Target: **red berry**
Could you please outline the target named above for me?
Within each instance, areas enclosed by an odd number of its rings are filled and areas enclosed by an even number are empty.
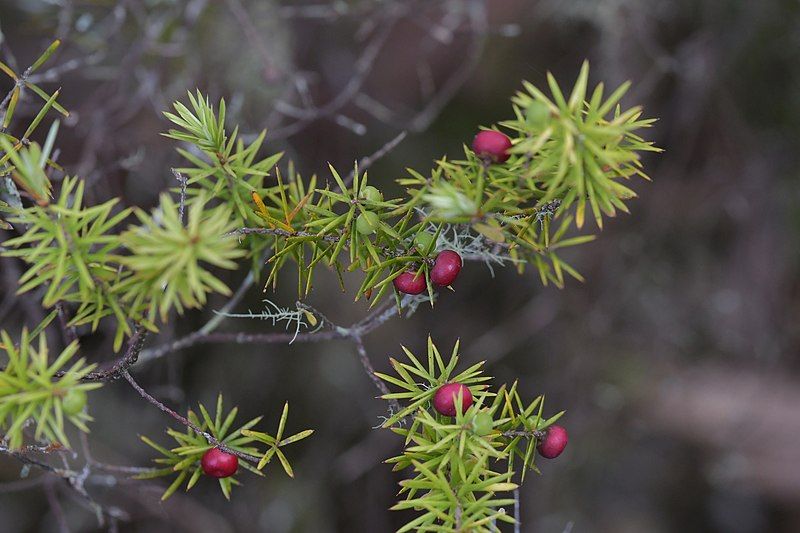
[[[415,295],[423,293],[427,287],[424,274],[420,273],[416,275],[414,271],[407,271],[402,273],[392,281],[394,285],[399,292],[412,295]]]
[[[568,435],[566,429],[557,425],[553,425],[548,428],[545,437],[539,444],[537,448],[539,454],[548,459],[552,459],[558,457],[563,451],[567,445],[568,441]]]
[[[229,477],[235,474],[238,468],[238,456],[223,451],[218,448],[211,448],[203,454],[201,461],[201,466],[204,473],[209,476],[217,478],[224,478]]]
[[[462,266],[462,260],[459,254],[451,250],[444,250],[438,254],[435,260],[434,265],[430,272],[430,278],[432,282],[440,286],[449,286],[454,282],[461,270]]]
[[[512,145],[510,138],[502,133],[492,130],[485,130],[479,132],[475,137],[472,144],[473,151],[481,158],[489,160],[496,163],[502,163],[509,159],[510,155],[509,150]]]
[[[436,411],[445,416],[455,416],[457,411],[456,407],[456,403],[459,393],[462,395],[461,412],[465,412],[473,403],[473,397],[468,387],[459,383],[446,383],[438,388],[433,397],[433,405]]]

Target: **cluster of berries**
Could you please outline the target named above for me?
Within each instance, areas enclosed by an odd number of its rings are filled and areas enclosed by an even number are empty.
[[[511,140],[505,135],[495,130],[486,130],[478,133],[471,144],[475,153],[488,164],[505,162],[510,156]],[[455,416],[457,411],[456,401],[461,397],[461,412],[465,412],[473,403],[473,397],[468,387],[462,384],[454,382],[444,384],[438,388],[433,397],[433,407],[440,414],[451,417]],[[431,281],[439,285],[448,285],[454,281],[462,266],[461,258],[454,251],[446,250],[438,255],[431,271]],[[536,448],[538,452],[543,458],[552,459],[558,457],[564,450],[568,442],[568,435],[566,429],[557,425],[553,425],[548,428],[544,437]],[[413,285],[413,273],[407,272],[395,279],[395,286],[402,292],[407,292],[408,288],[418,289],[420,292],[408,292],[415,295],[423,291],[425,286],[424,279]],[[473,421],[474,430],[482,436],[492,431],[492,419],[490,415],[482,412],[477,414]]]
[[[473,140],[472,147],[477,156],[488,164],[505,162],[510,156],[509,150],[512,145],[510,138],[496,130],[485,130],[478,133]],[[436,257],[430,273],[431,282],[437,286],[446,287],[452,284],[459,274],[463,265],[462,259],[458,253],[452,250],[443,250]],[[424,275],[415,271],[406,271],[397,276],[393,282],[396,289],[401,293],[415,295],[423,293],[426,289],[426,281]],[[424,248],[425,244],[417,242],[419,247]],[[431,237],[424,232],[423,236]],[[362,217],[371,213],[363,213]]]
[[[461,402],[460,412],[465,412],[473,403],[473,397],[468,387],[460,383],[452,382],[440,386],[433,395],[433,407],[440,414],[451,417],[456,416],[457,408],[456,404],[460,394]],[[557,425],[553,425],[546,429],[546,434],[537,447],[538,452],[543,458],[552,459],[558,457],[564,450],[568,442],[568,435],[566,429]],[[488,413],[480,412],[474,418],[473,423],[474,431],[480,435],[486,435],[492,431],[493,420]]]
[[[477,156],[488,164],[505,162],[510,156],[511,140],[506,135],[494,130],[486,130],[478,133],[473,140],[472,147]],[[473,397],[468,387],[459,383],[447,383],[438,388],[433,398],[434,409],[442,415],[453,417],[457,411],[456,403],[460,394],[461,402],[461,412],[465,412],[473,403]],[[456,280],[463,266],[463,261],[459,254],[452,250],[443,250],[437,254],[430,272],[430,279],[433,284],[443,287],[449,286]],[[218,448],[211,448],[202,456],[201,464],[204,474],[217,478],[224,478],[234,475],[238,468],[238,456],[226,452]],[[548,428],[545,436],[536,448],[540,455],[549,459],[559,456],[567,446],[568,438],[566,430],[562,426],[553,425]],[[399,292],[414,295],[423,293],[426,289],[425,275],[407,270],[394,279],[394,286]],[[356,219],[356,229],[360,234],[369,235],[374,234],[378,228],[379,218],[375,213],[366,211]],[[491,432],[493,422],[490,414],[481,412],[476,415],[473,424],[477,433],[484,435]],[[367,201],[378,202],[384,201],[379,189],[368,185],[364,190],[364,197]],[[417,237],[417,246],[421,249],[427,248],[432,235],[425,233]]]
[[[446,287],[450,285],[454,282],[461,270],[463,264],[461,256],[456,252],[452,250],[444,250],[436,256],[430,275],[431,282],[439,286]],[[421,272],[419,273],[410,270],[402,273],[393,280],[395,288],[400,292],[406,294],[415,295],[423,293],[427,288],[425,277]]]

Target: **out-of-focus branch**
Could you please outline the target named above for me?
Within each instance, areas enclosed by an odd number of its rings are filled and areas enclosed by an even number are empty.
[[[237,21],[239,25],[243,30],[248,41],[257,51],[261,61],[262,66],[261,73],[263,79],[268,82],[275,82],[281,75],[276,66],[268,47],[257,28],[253,24],[252,19],[243,5],[240,0],[225,0],[226,5]]]
[[[267,121],[267,126],[278,120],[280,115],[294,117],[296,121],[286,125],[271,129],[271,138],[283,138],[291,136],[300,131],[313,121],[323,118],[332,118],[342,117],[340,111],[358,96],[368,76],[372,70],[384,46],[388,40],[398,22],[411,11],[413,2],[387,2],[384,10],[375,15],[375,19],[380,22],[370,22],[372,37],[361,53],[355,63],[353,72],[344,86],[333,98],[323,105],[308,107],[297,107],[284,100],[277,102],[273,112]],[[336,122],[343,126],[342,120]]]
[[[62,507],[59,501],[54,488],[54,481],[52,478],[48,478],[44,484],[44,491],[48,504],[56,519],[60,533],[69,533],[70,530]]]
[[[357,166],[358,170],[362,172],[370,167],[373,163],[386,155],[399,145],[406,137],[408,132],[403,131],[386,143],[376,152],[359,160]],[[352,183],[355,177],[355,168],[344,178],[344,183],[348,185]]]

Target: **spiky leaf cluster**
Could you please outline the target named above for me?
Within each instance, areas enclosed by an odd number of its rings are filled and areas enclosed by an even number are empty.
[[[202,195],[189,205],[186,225],[181,219],[179,207],[166,193],[161,197],[160,206],[152,215],[137,209],[136,214],[142,224],[131,228],[120,236],[120,240],[130,253],[121,259],[121,263],[132,272],[130,276],[118,286],[117,292],[124,294],[123,299],[134,308],[144,308],[148,319],[153,321],[158,313],[165,321],[170,310],[175,309],[182,313],[185,308],[198,308],[205,304],[209,293],[231,294],[229,288],[212,273],[210,267],[233,270],[237,267],[235,260],[246,253],[239,248],[237,242],[225,235],[235,228],[235,223],[231,221],[230,209],[224,205],[206,210],[206,197]]]
[[[65,420],[83,431],[88,432],[87,422],[93,420],[80,405],[85,402],[85,393],[102,386],[98,383],[82,383],[81,381],[94,367],[75,357],[78,347],[77,341],[70,344],[51,361],[45,333],[31,334],[25,328],[17,344],[8,332],[0,330],[0,349],[6,356],[5,366],[0,373],[0,430],[7,445],[14,450],[22,447],[29,424],[33,427],[32,436],[35,441],[70,446],[65,430]]]
[[[30,142],[30,138],[51,109],[54,109],[67,118],[70,114],[57,102],[59,91],[49,94],[36,84],[30,81],[29,77],[48,61],[60,46],[60,40],[56,40],[22,73],[15,72],[11,67],[0,61],[0,71],[12,79],[14,86],[0,107],[5,107],[0,133],[0,177],[10,175],[18,185],[37,203],[45,204],[49,201],[51,186],[44,172],[45,166],[60,168],[49,158],[58,127],[58,121],[53,124],[43,147],[34,142]],[[9,132],[18,104],[28,90],[45,102],[34,118],[21,135],[16,136]]]
[[[67,178],[62,181],[58,202],[8,209],[8,221],[25,230],[22,235],[3,242],[8,249],[2,255],[22,258],[31,266],[20,279],[20,293],[44,287],[43,306],[51,307],[62,301],[77,307],[69,326],[91,323],[95,330],[103,317],[114,315],[117,325],[114,349],[119,349],[125,336],[132,334],[131,322],[138,322],[154,330],[156,316],[166,321],[169,311],[201,307],[211,292],[230,294],[229,288],[208,269],[215,268],[236,269],[236,260],[245,254],[234,239],[226,235],[237,226],[226,204],[208,209],[206,193],[199,194],[189,205],[186,225],[182,220],[180,206],[167,195],[162,195],[160,205],[152,214],[137,209],[136,214],[141,223],[120,235],[115,232],[132,211],[117,208],[117,198],[89,207],[83,205],[84,182],[76,178]]]
[[[658,150],[636,133],[651,124],[637,107],[624,111],[619,104],[628,84],[605,98],[602,84],[590,93],[586,63],[568,97],[549,74],[550,97],[529,83],[512,99],[514,118],[498,123],[513,139],[510,159],[492,165],[465,147],[463,158],[438,160],[428,174],[410,170],[398,181],[405,191],[398,198],[388,198],[358,166],[346,175],[329,166],[322,176],[301,177],[290,162],[282,173],[276,166],[283,154],[261,156],[265,132],[246,143],[235,130],[227,132],[224,99],[215,107],[206,95],[190,93],[188,106],[178,102],[166,117],[176,126],[165,135],[186,145],[178,149],[189,164],[176,170],[183,202],[164,194],[154,212],[135,211],[140,223],[119,235],[114,232],[130,211],[117,209],[115,200],[84,207],[84,182],[70,177],[55,188],[47,175],[58,165],[50,159],[59,122],[53,124],[42,147],[29,139],[52,109],[66,114],[57,99],[26,80],[55,50],[57,42],[22,75],[0,62],[0,69],[14,80],[0,130],[0,192],[4,200],[0,227],[21,232],[21,236],[4,242],[6,255],[24,260],[30,267],[20,281],[20,292],[40,290],[45,308],[66,302],[73,312],[69,326],[90,323],[95,329],[104,317],[113,316],[117,323],[116,348],[135,323],[156,330],[156,319],[166,320],[169,313],[203,306],[211,293],[231,293],[213,271],[236,268],[236,260],[248,254],[257,273],[268,256],[266,284],[277,286],[279,274],[291,266],[296,267],[298,294],[309,293],[318,266],[334,269],[342,283],[345,271],[359,271],[363,279],[355,297],[372,298],[373,305],[392,290],[392,280],[406,270],[423,273],[430,298],[435,294],[428,276],[437,252],[457,242],[470,243],[460,251],[465,258],[535,267],[543,284],[563,285],[566,277],[582,278],[560,255],[562,249],[588,242],[593,236],[579,234],[589,209],[598,227],[636,195],[626,181],[643,174],[640,153]],[[497,531],[502,523],[512,523],[510,494],[536,466],[536,447],[546,428],[563,414],[543,418],[544,397],[524,403],[515,384],[491,390],[480,363],[458,372],[458,344],[447,362],[429,339],[426,365],[406,349],[407,362],[390,360],[396,375],[377,375],[396,390],[383,398],[401,407],[383,425],[404,439],[404,451],[386,461],[406,474],[395,509],[419,512],[401,531]],[[86,432],[85,392],[101,385],[87,382],[92,367],[75,358],[75,342],[50,362],[44,335],[23,333],[19,346],[3,331],[1,347],[9,361],[0,373],[0,429],[8,446],[19,449],[28,433],[36,440],[66,445],[65,420]],[[160,467],[138,477],[175,476],[162,498],[166,499],[185,483],[187,491],[200,480],[202,454],[218,444],[242,457],[241,467],[257,475],[276,458],[290,477],[294,472],[282,448],[310,436],[309,429],[284,438],[288,403],[274,434],[255,430],[261,416],[234,429],[238,410],[224,411],[220,395],[213,418],[202,404],[187,416],[190,428],[166,431],[176,444],[168,449],[143,436],[143,440],[161,455],[155,461]],[[475,404],[451,417],[439,415],[430,404],[437,388],[451,381],[469,386]],[[17,103],[28,89],[45,102],[21,134],[9,133]],[[226,499],[239,481],[231,477],[217,480]],[[317,318],[305,311],[312,326]]]
[[[284,433],[288,416],[289,406],[287,401],[284,405],[278,427],[274,436],[268,433],[246,429],[242,431],[243,435],[267,446],[257,465],[258,470],[262,469],[275,457],[277,457],[287,475],[294,478],[294,472],[287,458],[280,448],[299,441],[306,438],[312,434],[313,430],[307,429],[294,434],[288,437],[284,437]]]
[[[399,531],[499,531],[498,522],[514,523],[513,515],[507,511],[514,502],[509,493],[518,487],[515,477],[521,470],[520,481],[524,480],[524,471],[535,468],[535,448],[545,429],[559,418],[563,412],[545,420],[542,415],[544,401],[542,396],[525,405],[518,394],[516,383],[511,387],[502,386],[495,392],[489,391],[485,382],[492,379],[482,374],[482,361],[456,374],[459,344],[457,342],[447,363],[429,338],[426,365],[404,347],[409,363],[390,360],[396,376],[378,373],[378,377],[401,391],[384,395],[385,400],[403,402],[402,409],[386,420],[384,426],[404,438],[404,453],[387,460],[398,471],[409,472],[409,477],[400,483],[402,500],[392,509],[419,511],[419,515]],[[458,410],[455,417],[440,416],[432,407],[431,400],[441,384],[456,382],[468,386],[475,400],[465,412]],[[455,403],[461,405],[460,397]]]
[[[129,215],[129,210],[116,208],[117,198],[94,206],[83,206],[84,182],[76,177],[63,179],[56,203],[52,203],[53,186],[48,175],[49,168],[61,169],[49,158],[58,130],[58,122],[53,122],[43,147],[28,139],[51,109],[69,115],[57,102],[58,92],[49,95],[27,80],[58,48],[60,42],[56,42],[29,68],[19,75],[0,61],[0,69],[16,83],[9,95],[0,136],[0,194],[5,202],[0,203],[2,230],[15,228],[23,235],[4,241],[4,255],[23,259],[31,266],[20,280],[20,293],[41,288],[45,308],[62,302],[73,308],[68,326],[91,324],[95,330],[103,318],[113,315],[116,320],[115,349],[119,350],[126,335],[132,335],[134,322],[156,330],[155,318],[157,314],[165,321],[168,311],[203,305],[209,291],[230,291],[201,265],[234,268],[233,260],[241,255],[232,239],[223,239],[223,232],[210,238],[196,230],[198,223],[211,230],[227,231],[232,227],[242,225],[241,220],[226,226],[226,209],[203,211],[208,195],[201,189],[190,189],[193,207],[189,209],[190,223],[195,224],[191,245],[184,248],[186,232],[171,225],[176,235],[166,231],[161,219],[154,225],[160,227],[155,238],[163,238],[161,247],[151,242],[150,247],[161,251],[161,256],[143,262],[127,257],[133,252],[124,248],[115,227]],[[20,136],[8,133],[17,103],[29,90],[44,99],[44,105]],[[175,204],[162,201],[161,211],[155,216],[174,220]],[[140,252],[149,246],[139,232],[140,239],[132,238],[129,242]],[[251,167],[257,146],[253,145],[247,153],[241,155],[246,166]],[[175,260],[167,271],[154,262]],[[138,212],[140,220],[152,222],[153,218]],[[158,280],[169,280],[169,284],[154,288]],[[207,125],[213,134],[208,142],[217,141],[213,126]],[[163,243],[178,246],[168,251],[163,250]],[[223,199],[227,199],[224,191],[211,190]],[[227,153],[229,160],[234,161],[238,155]],[[176,271],[181,265],[186,267],[182,274]],[[227,168],[237,168],[230,162]]]
[[[30,197],[39,205],[47,205],[52,195],[51,191],[52,186],[45,172],[45,166],[47,159],[47,155],[36,142],[24,146],[20,144],[15,146],[7,139],[0,136],[0,149],[4,154],[3,158],[9,166],[0,172],[11,175],[17,185],[27,192]]]
[[[21,293],[43,288],[42,306],[49,308],[62,301],[75,305],[77,309],[69,325],[91,324],[95,330],[102,318],[114,314],[118,324],[116,340],[117,345],[121,344],[124,334],[132,334],[128,321],[130,312],[113,288],[125,275],[120,269],[120,244],[118,236],[113,232],[118,224],[128,216],[129,210],[116,208],[118,200],[114,199],[91,207],[83,206],[85,181],[75,178],[66,178],[62,184],[58,202],[41,205],[35,204],[29,207],[13,211],[8,221],[26,230],[22,235],[3,242],[9,249],[2,255],[23,259],[30,267],[19,280]]]
[[[225,235],[236,227],[226,204],[207,209],[206,194],[200,194],[188,206],[186,224],[181,219],[181,207],[167,195],[162,196],[159,208],[150,214],[138,209],[136,214],[141,223],[120,235],[115,232],[132,211],[117,208],[117,198],[91,207],[83,205],[85,182],[76,178],[67,178],[62,181],[58,202],[9,209],[8,221],[25,231],[21,236],[4,241],[6,257],[20,257],[30,265],[20,280],[20,293],[43,288],[42,306],[51,307],[61,302],[73,305],[76,309],[68,325],[91,324],[95,330],[104,317],[113,315],[116,321],[115,349],[119,349],[126,335],[132,335],[132,322],[140,323],[154,330],[157,316],[166,321],[169,311],[201,307],[211,292],[230,294],[229,288],[211,272],[211,268],[233,269],[237,267],[235,260],[245,254],[234,238]]]
[[[166,114],[179,129],[170,131],[168,136],[194,145],[195,150],[180,150],[194,166],[180,170],[228,203],[246,228],[240,232],[252,252],[270,249],[268,284],[276,285],[279,273],[291,262],[297,267],[298,291],[303,296],[312,288],[314,271],[321,265],[335,270],[340,277],[346,271],[360,271],[364,277],[355,297],[374,297],[373,304],[392,287],[391,281],[406,270],[428,274],[437,248],[417,245],[443,224],[459,226],[461,234],[481,235],[486,241],[485,249],[474,254],[477,260],[502,254],[503,260],[517,264],[520,271],[528,264],[536,269],[542,282],[563,286],[566,276],[583,279],[560,255],[562,249],[591,241],[594,236],[575,234],[583,225],[587,202],[600,226],[603,214],[613,216],[617,209],[626,210],[624,202],[635,194],[621,182],[635,175],[643,176],[639,153],[658,150],[635,134],[637,130],[650,126],[653,121],[640,118],[640,108],[622,111],[618,103],[627,88],[626,84],[604,100],[602,83],[587,99],[588,63],[584,66],[567,100],[551,75],[548,79],[553,100],[530,84],[514,98],[514,119],[500,123],[512,136],[511,158],[502,164],[489,164],[466,147],[463,160],[441,159],[427,176],[413,170],[398,181],[407,191],[401,198],[387,199],[356,168],[346,177],[329,167],[330,178],[323,181],[316,176],[304,179],[290,166],[285,179],[277,171],[270,181],[264,179],[281,154],[259,160],[255,156],[264,134],[248,147],[224,130],[225,101],[219,103],[219,113],[202,94],[190,95],[190,106],[176,104],[176,114]]]
[[[619,103],[630,86],[628,81],[604,99],[604,84],[597,84],[587,101],[589,66],[585,61],[576,82],[568,98],[562,91],[552,74],[548,73],[547,79],[551,94],[550,98],[532,84],[525,82],[524,89],[513,98],[515,119],[501,123],[520,134],[512,152],[519,156],[510,164],[510,170],[518,175],[530,189],[543,192],[542,201],[562,200],[562,210],[576,204],[576,218],[578,227],[583,226],[587,201],[598,227],[602,227],[602,216],[614,216],[617,209],[628,212],[625,201],[636,196],[635,192],[622,183],[634,175],[649,179],[642,169],[639,152],[661,151],[633,132],[651,126],[655,119],[641,119],[642,109],[637,106],[623,111]]]
[[[287,474],[293,478],[293,471],[285,455],[279,448],[306,438],[312,434],[314,430],[305,430],[286,438],[282,437],[288,416],[288,402],[284,407],[276,435],[251,430],[261,421],[262,417],[256,417],[233,430],[239,408],[235,407],[225,414],[223,407],[223,399],[221,394],[217,397],[216,410],[213,418],[203,405],[199,404],[200,417],[190,409],[186,417],[203,432],[210,434],[228,450],[251,456],[263,456],[255,466],[246,460],[239,460],[239,466],[259,476],[264,476],[262,470],[274,455],[278,456]],[[203,474],[200,461],[205,452],[214,447],[205,436],[188,427],[183,432],[168,428],[167,433],[178,445],[169,450],[143,435],[141,440],[160,453],[161,457],[154,459],[159,468],[136,476],[140,479],[149,479],[176,474],[175,478],[162,495],[162,500],[168,499],[186,480],[186,491],[190,490],[198,481]],[[229,500],[232,487],[241,483],[234,476],[217,479],[223,495]],[[260,450],[259,443],[267,443],[268,447],[266,451]]]
[[[207,196],[230,206],[236,225],[242,227],[258,223],[259,219],[253,211],[253,195],[266,194],[266,181],[281,158],[281,153],[258,158],[266,135],[264,131],[247,145],[239,136],[237,127],[230,135],[225,131],[226,105],[221,99],[217,110],[207,97],[198,92],[196,94],[188,93],[189,106],[176,101],[174,107],[175,113],[166,112],[165,116],[180,129],[170,129],[165,136],[191,145],[195,150],[178,149],[179,153],[193,166],[175,169],[186,177],[187,192],[191,198],[205,191]],[[262,239],[244,239],[253,259],[253,267],[257,272],[262,266],[261,256],[269,244]]]

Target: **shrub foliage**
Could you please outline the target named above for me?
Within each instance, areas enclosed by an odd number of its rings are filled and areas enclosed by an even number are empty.
[[[50,94],[26,80],[59,47],[57,41],[22,75],[0,62],[0,69],[15,82],[6,103],[0,135],[0,224],[9,236],[2,244],[2,255],[24,261],[29,269],[19,280],[19,292],[36,294],[50,314],[32,333],[1,333],[7,361],[0,374],[0,427],[6,447],[18,450],[31,441],[69,446],[64,421],[88,432],[85,395],[106,380],[125,376],[138,355],[145,331],[155,331],[174,314],[205,306],[211,294],[231,294],[219,271],[240,269],[240,259],[268,287],[276,287],[288,269],[296,272],[298,297],[308,296],[321,269],[361,279],[353,299],[369,298],[371,306],[393,295],[399,308],[404,303],[391,281],[406,271],[424,275],[431,305],[435,291],[429,275],[438,250],[453,249],[465,260],[514,265],[521,273],[531,268],[542,283],[563,286],[567,277],[582,278],[560,255],[563,249],[591,241],[588,226],[602,227],[605,219],[629,208],[631,178],[645,178],[640,154],[658,149],[638,135],[653,122],[637,107],[626,109],[620,105],[627,83],[607,95],[602,84],[588,88],[589,64],[584,64],[572,89],[564,92],[548,74],[549,95],[527,82],[512,99],[511,118],[494,125],[511,137],[510,159],[496,164],[481,158],[466,145],[458,158],[442,157],[427,173],[409,169],[398,180],[404,194],[389,198],[365,170],[326,168],[320,175],[300,176],[291,162],[281,165],[282,153],[264,155],[265,131],[248,143],[226,123],[226,105],[196,91],[164,115],[173,126],[165,135],[176,142],[186,165],[173,171],[180,181],[151,211],[121,207],[118,198],[89,206],[84,200],[86,183],[79,177],[68,177],[52,158],[59,122],[54,120],[42,145],[30,140],[48,115],[69,113],[58,103],[58,91]],[[396,509],[414,509],[418,514],[403,530],[443,531],[448,530],[495,531],[498,523],[515,521],[505,510],[515,501],[511,495],[528,469],[536,470],[534,450],[543,433],[562,413],[545,419],[543,396],[524,402],[514,384],[491,390],[479,363],[457,373],[457,345],[447,362],[429,341],[426,365],[407,350],[407,362],[390,361],[396,375],[378,374],[378,378],[398,391],[383,395],[394,407],[383,425],[403,438],[405,449],[388,463],[407,473]],[[190,489],[201,476],[200,457],[217,445],[244,458],[243,468],[257,475],[276,456],[289,476],[294,475],[282,448],[311,434],[310,429],[285,438],[286,408],[275,435],[254,430],[259,417],[234,429],[237,409],[224,413],[221,395],[213,417],[203,405],[183,419],[185,431],[167,430],[176,447],[165,448],[145,436],[144,441],[158,452],[157,468],[139,477],[177,476],[163,495],[168,498],[183,482]],[[111,322],[116,331],[114,350],[126,348],[125,363],[110,372],[96,372],[80,358],[78,340],[51,358],[44,330],[60,314],[65,329]],[[429,408],[435,389],[448,381],[468,385],[476,403],[451,419]],[[42,100],[41,112],[15,136],[15,109],[27,90]],[[218,480],[226,498],[238,481],[231,477]],[[313,312],[301,311],[316,323]]]

